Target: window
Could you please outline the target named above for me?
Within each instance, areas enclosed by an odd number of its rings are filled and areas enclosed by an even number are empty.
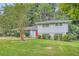
[[[43,24],[43,27],[49,27],[49,24]]]

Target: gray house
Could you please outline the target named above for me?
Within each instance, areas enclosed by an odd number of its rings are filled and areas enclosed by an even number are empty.
[[[4,13],[4,12],[1,8],[0,11],[0,15]]]
[[[68,20],[48,20],[50,21],[39,22],[35,23],[35,25],[31,27],[29,27],[26,29],[25,30],[29,31],[30,35],[30,37],[36,38],[37,36],[38,38],[38,35],[46,34],[50,34],[50,35],[53,39],[53,35],[56,34],[64,34],[68,33],[68,24],[72,21]]]

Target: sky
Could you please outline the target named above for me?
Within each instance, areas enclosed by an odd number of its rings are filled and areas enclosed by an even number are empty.
[[[2,6],[6,5],[4,4],[6,3],[0,3],[0,9],[2,9]]]
[[[13,3],[12,3],[0,3],[0,10],[2,10],[2,7],[6,5],[4,4],[13,5]]]

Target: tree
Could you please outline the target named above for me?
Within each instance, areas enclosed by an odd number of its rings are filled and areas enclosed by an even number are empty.
[[[55,12],[54,19],[57,20],[66,20],[67,19],[68,21],[69,17],[65,14],[63,13],[59,10]]]
[[[11,12],[12,7],[10,6],[5,5],[7,6],[4,8],[4,14],[1,15],[0,24],[0,28],[1,26],[2,31],[4,34],[5,36],[9,30],[10,32],[10,29],[12,29],[14,25],[12,24],[14,24],[12,18],[11,14],[12,10]]]
[[[59,9],[64,13],[70,17],[70,19],[77,20],[79,19],[79,15],[78,17],[79,13],[79,4],[78,3],[74,4],[75,3],[69,3],[71,4],[67,3],[66,4],[64,3],[60,4],[59,5]]]
[[[28,15],[28,12],[32,8],[33,4],[23,4],[22,2],[21,4],[14,4],[14,5],[9,5],[4,7],[4,14],[3,14],[3,17],[6,23],[5,23],[8,26],[8,23],[9,23],[10,26],[13,27],[12,29],[18,28],[19,31],[20,31],[20,37],[21,37],[21,40],[24,40],[23,34],[24,35],[24,27],[27,27],[27,25],[28,25],[29,21],[28,19],[30,18],[26,16]],[[11,29],[7,27],[8,29]],[[3,24],[2,24],[3,27]],[[9,22],[7,23],[7,22]],[[5,28],[5,27],[4,27]]]
[[[72,3],[71,4],[67,3],[68,4],[62,3],[64,4],[59,4],[59,7],[61,11],[62,12],[68,16],[70,20],[73,20],[70,28],[71,28],[70,32],[73,34],[75,35],[73,36],[79,36],[79,23],[78,25],[79,19],[79,4],[77,2],[76,4]]]
[[[29,24],[27,25],[31,26],[35,24],[35,22],[36,22],[40,19],[36,16],[38,16],[37,9],[38,11],[38,5],[40,4],[37,3],[35,4],[33,4],[32,8],[27,12],[28,14],[27,15],[29,22]]]
[[[49,4],[41,3],[38,3],[34,4],[34,5],[31,9],[30,11],[29,9],[28,15],[30,23],[33,24],[36,22],[43,21],[50,20],[54,19],[55,5],[56,4],[51,4],[47,3]]]
[[[41,21],[52,20],[53,18],[55,9],[54,8],[52,4],[48,4],[42,3],[40,4],[39,4],[37,12],[38,14],[37,15],[40,20]]]

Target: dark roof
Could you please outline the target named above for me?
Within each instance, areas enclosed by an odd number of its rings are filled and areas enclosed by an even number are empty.
[[[40,24],[51,23],[61,23],[65,22],[66,23],[71,22],[71,20],[50,20],[48,21],[38,22],[34,24]]]

